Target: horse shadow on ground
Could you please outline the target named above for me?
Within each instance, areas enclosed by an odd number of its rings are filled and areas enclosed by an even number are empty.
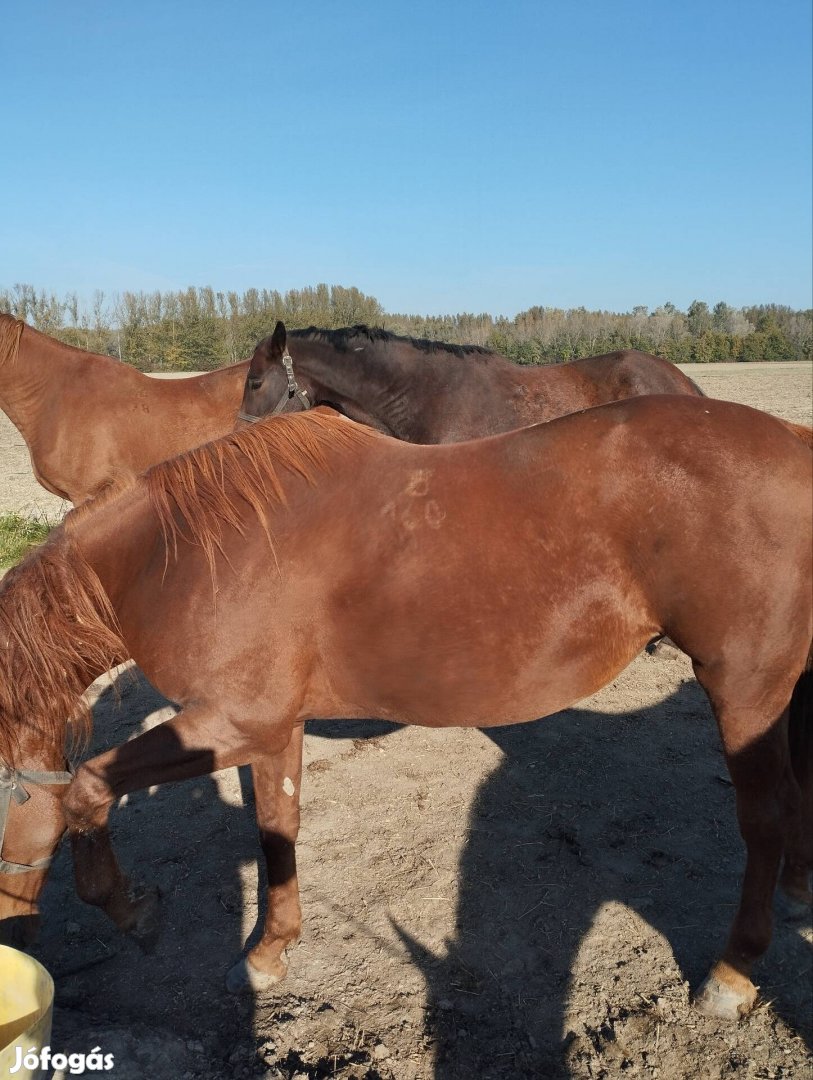
[[[692,683],[667,702],[636,715],[610,718],[574,709],[546,723],[488,732],[506,755],[502,764],[481,787],[470,815],[469,836],[461,866],[456,933],[440,963],[425,954],[421,961],[435,1008],[432,1014],[438,1048],[436,1077],[460,1077],[479,1060],[483,1080],[510,1061],[516,1075],[574,1076],[598,1049],[621,1072],[625,1065],[624,1030],[633,1010],[640,1028],[655,1029],[659,1014],[686,1003],[680,977],[696,988],[723,947],[738,900],[744,857],[722,756],[712,772],[697,768],[694,751],[704,729],[717,738],[710,721],[683,739],[657,738],[660,760],[649,757],[653,726],[689,723],[701,691]],[[763,994],[774,1001],[774,1009],[811,1041],[809,980],[779,979],[778,954],[791,954],[796,971],[809,967],[809,950],[796,933],[779,924],[773,950],[760,966]],[[646,956],[653,951],[647,926],[665,937],[679,970],[662,970]],[[488,1046],[471,1046],[479,1016],[503,1013],[502,1036],[490,1029]],[[601,919],[608,905],[622,905],[639,919],[620,918]],[[579,1000],[605,998],[604,1008],[569,1008],[572,995]],[[414,943],[408,946],[417,961],[421,948]]]
[[[597,1047],[623,1071],[623,1025],[653,1023],[671,1003],[686,1008],[686,981],[695,988],[724,943],[739,894],[744,855],[736,824],[734,802],[705,695],[692,680],[655,706],[619,716],[572,708],[536,723],[486,730],[504,757],[480,786],[469,814],[468,834],[459,868],[455,932],[440,955],[429,951],[403,927],[394,926],[407,956],[419,967],[427,987],[426,1030],[433,1044],[435,1079],[580,1076]],[[249,770],[240,770],[241,797],[225,799],[210,776],[133,795],[110,816],[113,837],[126,873],[161,887],[163,932],[154,953],[146,956],[99,912],[76,898],[69,851],[60,851],[43,897],[43,936],[35,953],[56,976],[57,994],[53,1044],[85,1053],[101,1041],[118,1051],[116,1078],[249,1075],[256,1060],[255,1002],[226,996],[222,978],[243,948],[257,913],[244,899],[242,875],[260,859]],[[776,1014],[812,1043],[808,979],[811,952],[795,928],[778,920],[775,941],[757,973]],[[146,716],[168,704],[145,682],[125,675],[100,695],[92,754],[138,733]],[[341,739],[380,737],[398,726],[371,722],[318,721],[307,726],[311,733]],[[654,936],[664,936],[676,962],[667,971],[653,968]],[[626,920],[603,918],[621,905],[628,914]],[[257,910],[262,914],[263,873],[259,873]],[[585,1011],[573,1001],[604,1002]]]
[[[660,1023],[684,1024],[691,996],[724,946],[739,898],[745,855],[736,820],[735,801],[707,698],[694,680],[687,681],[655,706],[615,716],[574,708],[533,723],[483,730],[503,752],[502,762],[480,786],[469,814],[468,834],[459,868],[455,934],[438,955],[392,921],[406,952],[420,968],[427,985],[426,1029],[435,1046],[435,1079],[592,1076],[598,1060],[616,1076],[635,1064],[623,1043],[656,1043]],[[809,1046],[813,1045],[812,952],[795,923],[777,916],[771,949],[755,970],[763,999]],[[342,737],[341,721],[311,725],[322,736]],[[715,1038],[725,1023],[696,1018]],[[381,736],[382,724],[368,724],[366,735]],[[685,1060],[678,1058],[672,1075],[684,1075]],[[674,960],[664,964],[663,936]]]

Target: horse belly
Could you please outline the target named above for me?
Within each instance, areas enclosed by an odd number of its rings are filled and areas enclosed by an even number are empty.
[[[597,691],[624,669],[652,637],[651,620],[638,603],[625,605],[601,582],[555,611],[530,601],[501,605],[491,592],[475,616],[465,601],[437,607],[427,600],[428,611],[392,610],[369,622],[357,608],[353,620],[343,624],[333,644],[334,653],[332,691],[339,696],[333,707],[353,703],[358,714],[431,727],[449,726],[482,727],[522,722],[549,715]]]

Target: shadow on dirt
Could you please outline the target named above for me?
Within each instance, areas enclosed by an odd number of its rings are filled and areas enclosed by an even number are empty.
[[[399,930],[401,938],[425,976],[430,1000],[427,1022],[437,1044],[435,1080],[516,1076],[570,1077],[592,1075],[597,1053],[615,1076],[637,1063],[624,1045],[650,1038],[654,1047],[661,1023],[687,1017],[687,983],[695,989],[724,944],[738,900],[745,853],[736,825],[734,799],[721,754],[709,754],[707,743],[717,738],[707,701],[696,683],[689,682],[657,707],[617,717],[572,709],[537,723],[485,731],[505,753],[504,761],[481,786],[470,814],[468,839],[460,868],[456,934],[439,958]],[[758,967],[762,996],[811,1045],[813,1038],[811,951],[794,925],[779,918],[770,952]],[[654,930],[663,936],[673,951],[682,979],[647,960]],[[603,1001],[598,1022],[569,1008],[571,993],[577,987],[579,1000]],[[601,918],[608,905],[626,907],[623,917]],[[673,1075],[682,1075],[685,1061],[678,1052]],[[689,1011],[690,1022],[715,1026]],[[661,747],[661,757],[650,758],[651,746]]]

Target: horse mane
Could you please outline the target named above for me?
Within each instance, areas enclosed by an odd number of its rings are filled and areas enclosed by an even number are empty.
[[[223,526],[244,535],[247,527],[245,504],[249,506],[264,529],[273,553],[273,542],[267,518],[268,506],[287,504],[281,474],[286,471],[313,487],[328,472],[330,461],[343,452],[352,452],[383,436],[372,429],[353,422],[328,409],[270,417],[246,430],[235,432],[154,466],[145,475],[151,506],[158,519],[169,556],[177,557],[179,540],[202,547],[214,582],[216,552],[223,554]]]
[[[129,659],[113,607],[97,576],[63,528],[57,530],[40,546],[7,573],[0,588],[0,760],[14,768],[18,748],[20,722],[37,732],[43,743],[64,743],[69,722],[73,750],[86,745],[92,729],[92,713],[83,693],[87,686],[88,673],[95,675]]]
[[[19,349],[20,338],[26,323],[6,313],[0,313],[0,365],[16,359]]]
[[[360,338],[373,343],[406,344],[414,348],[428,353],[443,352],[459,357],[475,355],[493,355],[492,351],[480,346],[472,345],[462,345],[398,335],[378,327],[370,327],[364,324],[357,324],[352,326],[336,329],[323,329],[315,327],[289,331],[288,337],[323,341],[340,351],[347,352]]]

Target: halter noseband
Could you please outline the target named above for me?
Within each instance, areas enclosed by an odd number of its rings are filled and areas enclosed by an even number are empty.
[[[69,784],[73,779],[73,771],[52,772],[29,770],[17,770],[0,763],[0,873],[17,874],[44,869],[50,865],[53,856],[48,856],[31,864],[13,863],[2,859],[2,848],[11,800],[20,805],[26,802],[31,797],[21,781],[31,784]]]
[[[281,398],[269,415],[277,415],[284,411],[285,406],[296,396],[305,411],[313,407],[306,392],[299,387],[294,376],[292,358],[286,349],[283,353],[281,359],[287,379],[287,387]],[[237,418],[254,424],[263,418],[240,411]]]

